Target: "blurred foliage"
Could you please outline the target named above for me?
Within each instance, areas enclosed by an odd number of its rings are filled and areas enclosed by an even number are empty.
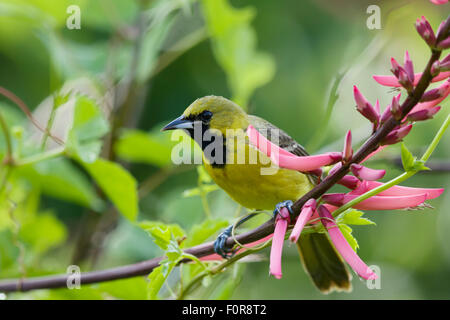
[[[83,271],[127,264],[163,255],[168,257],[148,276],[86,286],[79,290],[57,289],[7,295],[12,299],[150,299],[175,297],[181,293],[183,298],[248,299],[450,298],[445,282],[450,281],[449,216],[444,209],[450,205],[448,192],[430,203],[436,208],[417,212],[370,213],[348,210],[339,222],[342,231],[364,260],[373,262],[381,268],[381,290],[368,290],[364,282],[353,281],[353,293],[323,296],[315,290],[302,270],[295,248],[286,248],[283,258],[283,280],[267,277],[267,262],[256,262],[268,254],[236,263],[225,272],[211,275],[218,262],[199,262],[182,250],[212,239],[244,211],[213,183],[202,167],[176,166],[170,161],[177,139],[159,131],[163,124],[177,116],[196,98],[210,94],[228,96],[247,110],[269,120],[287,131],[302,144],[328,151],[341,149],[343,131],[352,129],[355,141],[361,141],[370,133],[364,121],[353,108],[351,86],[356,83],[372,102],[378,97],[385,107],[393,94],[373,82],[371,75],[389,73],[389,56],[401,57],[408,48],[417,70],[422,69],[428,55],[427,48],[415,33],[413,23],[418,16],[426,15],[435,28],[446,14],[427,1],[379,2],[382,12],[382,30],[368,30],[365,24],[368,1],[285,1],[283,5],[269,0],[145,0],[123,1],[119,0],[77,1],[81,11],[81,29],[66,28],[67,8],[73,1],[35,0],[0,0],[0,85],[20,97],[32,112],[43,132],[9,99],[0,97],[0,114],[7,126],[8,135],[0,130],[0,159],[14,158],[14,167],[1,163],[0,172],[0,279],[6,278],[64,273],[68,265],[80,262]],[[445,115],[442,111],[433,121],[417,125],[405,141],[416,155],[430,141]],[[417,174],[407,185],[450,188],[448,174],[430,173]],[[401,155],[400,146],[387,150],[370,164],[373,168],[389,168],[386,180],[402,171],[391,161]],[[81,248],[87,252],[96,251],[98,256],[87,254],[82,261],[74,261],[75,253],[80,250],[80,236],[94,248]],[[448,136],[432,157],[449,161]],[[261,223],[268,217],[259,217],[239,228],[240,233]],[[182,292],[200,275],[202,279],[188,292]],[[192,259],[193,263],[177,266],[180,259]],[[377,227],[363,229],[358,225],[373,224]]]

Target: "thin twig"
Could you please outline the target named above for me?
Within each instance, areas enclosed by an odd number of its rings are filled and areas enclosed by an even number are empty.
[[[37,128],[42,132],[45,133],[57,143],[63,146],[64,142],[64,141],[57,137],[52,135],[50,132],[41,126],[37,120],[33,117],[32,113],[24,102],[17,96],[12,92],[5,88],[0,86],[0,94],[4,96],[17,105],[24,113],[27,117],[35,126]]]

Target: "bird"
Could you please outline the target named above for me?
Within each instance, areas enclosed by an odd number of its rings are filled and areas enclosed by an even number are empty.
[[[292,214],[291,204],[312,189],[317,182],[317,177],[311,174],[282,168],[278,168],[271,174],[262,174],[262,168],[276,167],[266,155],[254,147],[250,142],[246,134],[247,128],[251,125],[270,141],[285,150],[299,156],[308,156],[306,150],[285,132],[266,120],[257,116],[247,114],[241,107],[230,100],[220,96],[209,95],[198,99],[189,105],[181,115],[163,127],[162,131],[182,129],[201,147],[204,167],[215,183],[221,188],[235,201],[244,207],[254,210],[271,210],[275,209],[275,213],[285,206]],[[297,243],[300,259],[306,272],[311,278],[313,283],[321,292],[326,293],[334,291],[351,291],[351,276],[342,260],[325,233],[310,233],[301,235]],[[227,238],[231,233],[231,225],[217,239],[215,243],[215,251],[226,258],[228,252],[224,247]],[[256,153],[257,157],[256,161],[250,161],[250,155]],[[238,161],[242,154],[246,157]]]

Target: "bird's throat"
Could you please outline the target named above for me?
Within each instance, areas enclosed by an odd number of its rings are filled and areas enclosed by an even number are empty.
[[[191,138],[201,147],[204,155],[207,160],[213,168],[222,168],[226,165],[227,155],[227,150],[226,146],[225,137],[219,133],[212,132],[207,124],[201,124],[201,133],[197,132],[193,129],[186,129]]]

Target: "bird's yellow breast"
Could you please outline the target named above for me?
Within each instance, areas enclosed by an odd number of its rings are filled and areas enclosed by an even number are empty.
[[[313,188],[313,185],[305,174],[296,171],[278,168],[270,160],[266,155],[257,150],[249,144],[247,136],[244,143],[230,143],[231,136],[226,138],[227,152],[227,161],[224,166],[216,167],[212,166],[207,159],[203,157],[205,168],[217,185],[218,185],[229,194],[231,198],[246,208],[254,209],[273,210],[276,204],[285,200],[290,200],[294,201]]]

